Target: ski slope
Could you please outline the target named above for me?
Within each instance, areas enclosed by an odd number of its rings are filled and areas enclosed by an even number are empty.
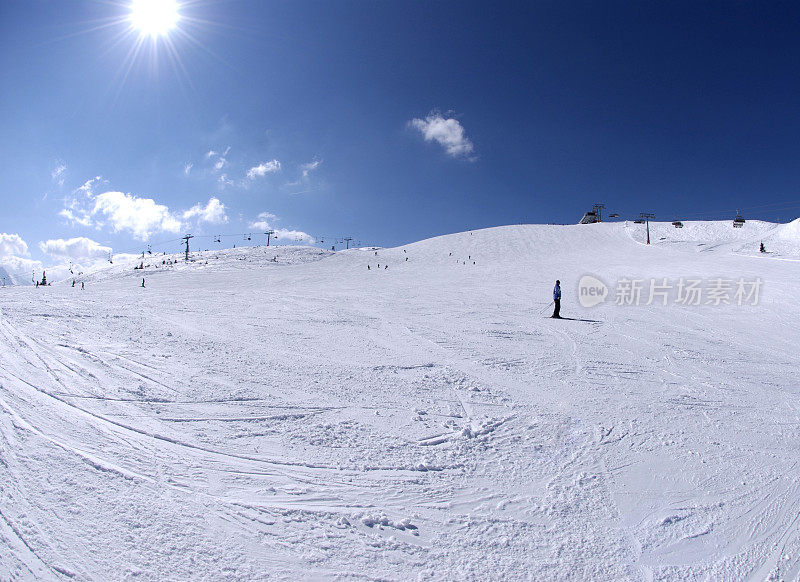
[[[154,255],[87,274],[85,291],[67,281],[41,289],[5,287],[0,300],[0,579],[95,580],[228,579],[341,580],[787,580],[800,578],[800,407],[799,400],[800,222],[781,225],[748,221],[741,230],[725,223],[650,223],[652,245],[644,245],[644,225],[622,223],[564,226],[519,225],[453,234],[390,249],[355,249],[335,253],[308,247],[264,247],[195,253],[187,264],[180,256]],[[701,305],[615,305],[613,285],[619,280],[693,278],[761,279],[758,304]],[[589,273],[613,288],[605,304],[580,308],[577,282]],[[563,289],[562,321],[548,319],[553,282],[559,278]]]

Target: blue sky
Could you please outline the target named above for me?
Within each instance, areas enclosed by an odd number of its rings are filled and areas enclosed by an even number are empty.
[[[648,210],[663,219],[728,218],[740,207],[748,217],[787,220],[800,215],[800,142],[798,6],[789,2],[340,2],[197,0],[179,2],[177,24],[165,37],[143,37],[130,26],[130,1],[70,0],[3,0],[0,4],[0,65],[2,72],[0,153],[5,162],[0,219],[0,262],[10,272],[74,261],[85,265],[113,248],[115,253],[145,249],[175,251],[184,232],[206,237],[278,229],[282,242],[350,236],[365,244],[394,245],[455,231],[520,222],[574,222],[597,201],[626,218]],[[199,248],[219,246],[212,238],[197,238]],[[242,237],[223,236],[222,246],[243,243]]]

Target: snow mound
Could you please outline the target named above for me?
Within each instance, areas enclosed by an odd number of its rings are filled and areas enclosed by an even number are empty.
[[[707,253],[709,252],[742,255],[760,255],[760,242],[764,243],[770,256],[798,258],[800,254],[800,231],[798,220],[788,224],[779,224],[756,220],[748,220],[739,228],[733,228],[733,221],[683,221],[683,228],[677,228],[670,222],[649,222],[651,244],[671,247],[681,250]],[[646,225],[628,222],[624,224],[633,240],[643,244],[646,240]]]
[[[71,284],[72,280],[94,284],[162,276],[169,273],[198,274],[207,274],[211,272],[226,273],[239,273],[283,266],[303,264],[320,260],[335,253],[310,246],[292,246],[247,247],[191,252],[187,262],[184,253],[171,254],[161,253],[140,255],[135,257],[125,256],[111,264],[106,264],[86,273],[66,278],[61,282]]]

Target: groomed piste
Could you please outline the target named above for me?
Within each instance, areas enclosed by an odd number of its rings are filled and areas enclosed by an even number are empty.
[[[151,255],[84,275],[85,290],[67,280],[42,288],[5,287],[0,297],[0,579],[62,580],[269,579],[410,580],[791,580],[800,576],[800,410],[797,372],[800,368],[800,221],[780,225],[750,220],[739,230],[724,222],[650,223],[651,245],[645,245],[645,225],[623,222],[565,226],[517,225],[446,235],[394,248],[366,248],[335,252],[309,247],[252,247],[178,255]],[[586,275],[607,286],[606,300],[591,308],[581,307],[581,279]],[[554,280],[563,283],[562,321],[548,318]]]

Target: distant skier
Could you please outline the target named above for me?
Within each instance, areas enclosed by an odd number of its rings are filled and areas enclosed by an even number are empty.
[[[76,281],[73,279],[72,284],[73,289],[75,286]]]
[[[551,317],[554,318],[561,318],[560,313],[561,289],[560,284],[560,280],[557,280],[553,291],[554,311]]]
[[[760,252],[762,253],[766,253],[766,250],[762,240],[762,242],[760,244]]]
[[[143,277],[141,287],[144,288],[145,288],[145,280]]]
[[[84,290],[84,282],[82,282],[81,285],[81,290]]]

